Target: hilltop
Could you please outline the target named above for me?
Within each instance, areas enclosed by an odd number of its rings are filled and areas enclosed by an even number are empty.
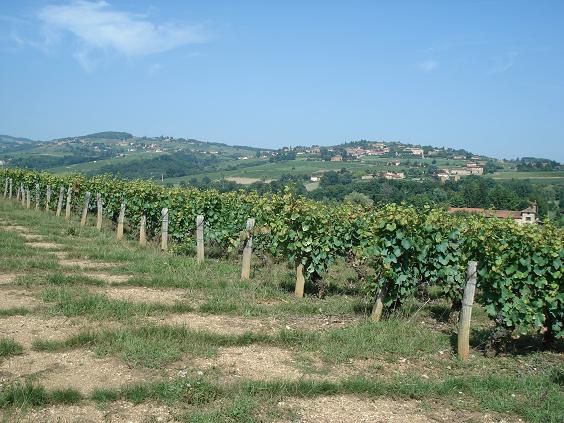
[[[128,132],[105,131],[91,134],[41,141],[4,135],[0,136],[0,164],[46,170],[59,174],[80,172],[88,175],[109,173],[128,178],[151,178],[174,184],[219,181],[223,180],[237,184],[248,184],[291,178],[298,178],[309,184],[308,189],[315,189],[322,176],[327,172],[346,170],[351,173],[353,179],[366,180],[381,178],[392,180],[404,179],[421,181],[429,178],[442,181],[455,180],[471,175],[490,175],[497,179],[521,178],[561,184],[564,180],[560,164],[547,159],[525,158],[518,160],[500,160],[460,149],[417,145],[398,142],[359,140],[332,146],[304,146],[284,147],[277,150],[224,144],[187,138],[136,136]]]
[[[161,178],[181,177],[191,174],[218,170],[224,168],[229,169],[228,163],[235,163],[239,159],[245,159],[259,155],[262,150],[251,147],[231,146],[226,144],[165,136],[155,137],[138,137],[126,132],[107,131],[85,135],[54,139],[50,141],[36,141],[2,135],[0,146],[0,159],[4,164],[51,171],[59,174],[81,172],[87,174],[110,173],[126,177]]]

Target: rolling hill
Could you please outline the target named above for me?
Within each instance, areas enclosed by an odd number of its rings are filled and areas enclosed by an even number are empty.
[[[105,131],[96,133],[44,141],[38,141],[6,135],[0,135],[0,164],[46,170],[59,174],[82,173],[88,175],[108,173],[128,178],[149,178],[173,184],[188,183],[195,181],[224,179],[241,184],[274,180],[290,176],[314,181],[325,172],[346,169],[359,179],[383,174],[417,180],[432,177],[446,168],[462,169],[472,162],[480,166],[485,166],[485,174],[496,179],[529,179],[533,182],[557,184],[564,184],[564,175],[559,163],[543,159],[528,158],[524,161],[503,161],[473,154],[465,150],[414,145],[397,142],[375,142],[363,140],[330,147],[300,146],[276,150],[232,145],[186,138],[135,136],[127,132]],[[311,182],[307,189],[314,189],[317,183]]]

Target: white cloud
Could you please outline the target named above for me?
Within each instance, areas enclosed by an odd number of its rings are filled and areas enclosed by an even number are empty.
[[[167,23],[158,23],[152,22],[145,16],[130,13],[113,9],[106,1],[88,1],[80,0],[66,4],[45,6],[38,12],[38,17],[48,31],[55,30],[71,33],[79,40],[79,50],[75,54],[81,63],[85,64],[85,58],[92,56],[92,51],[113,51],[130,57],[149,55],[171,50],[185,45],[206,41],[201,27],[188,25],[180,26]]]
[[[431,72],[435,70],[439,67],[439,62],[435,60],[430,59],[419,62],[418,65],[417,65],[419,69],[425,72]]]

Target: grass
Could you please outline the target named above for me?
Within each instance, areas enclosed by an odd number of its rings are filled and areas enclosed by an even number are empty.
[[[462,362],[454,356],[452,324],[448,322],[449,306],[436,294],[428,304],[417,301],[376,324],[365,320],[370,305],[352,282],[354,275],[343,263],[336,263],[327,276],[329,295],[323,299],[310,296],[300,300],[292,297],[294,272],[284,264],[269,260],[263,264],[253,258],[253,276],[250,281],[240,282],[240,263],[237,257],[209,259],[200,267],[192,257],[159,252],[155,243],[141,250],[129,231],[129,239],[117,243],[108,221],[101,233],[95,230],[92,216],[86,228],[80,228],[77,214],[69,222],[44,213],[23,210],[12,203],[0,200],[0,218],[26,226],[51,242],[62,243],[70,258],[117,263],[116,268],[102,269],[106,273],[132,275],[126,286],[184,289],[186,302],[170,305],[160,303],[150,304],[110,299],[105,295],[92,292],[92,285],[106,286],[104,282],[84,276],[80,270],[60,267],[54,254],[28,247],[20,235],[0,230],[0,272],[22,273],[13,284],[36,289],[47,306],[36,309],[12,308],[0,310],[0,317],[44,313],[112,324],[99,331],[84,331],[64,339],[50,340],[40,338],[33,343],[34,350],[56,353],[79,348],[90,349],[99,355],[116,357],[141,371],[148,367],[153,375],[181,358],[212,357],[223,348],[253,345],[280,348],[290,355],[300,371],[310,378],[306,380],[235,380],[227,384],[223,378],[223,369],[210,370],[205,377],[156,379],[115,389],[102,386],[87,397],[71,389],[50,391],[35,383],[5,384],[0,391],[0,407],[8,410],[54,404],[70,404],[93,399],[102,407],[121,400],[137,403],[160,401],[173,407],[177,418],[192,422],[289,420],[291,411],[277,405],[287,397],[315,398],[324,395],[349,394],[367,398],[418,399],[432,409],[443,408],[481,412],[497,412],[535,422],[562,421],[564,368],[559,350],[544,351],[530,339],[523,340],[530,348],[514,347],[511,354],[485,359],[476,348],[470,360]],[[303,328],[229,335],[177,326],[151,324],[144,318],[196,311],[202,314],[228,315],[275,321],[278,327],[299,322]],[[492,324],[477,304],[473,313],[472,346],[479,347]],[[2,340],[2,361],[25,351],[8,340]],[[341,328],[320,328],[326,318],[341,318],[348,324]],[[341,374],[333,369],[349,369]]]
[[[4,387],[0,392],[0,408],[12,407],[25,408],[32,406],[41,406],[57,404],[74,404],[79,402],[83,397],[77,390],[71,389],[53,390],[47,391],[43,386],[29,382],[21,383],[17,382]]]
[[[491,375],[485,378],[467,377],[450,377],[438,382],[412,377],[398,377],[391,381],[385,381],[360,377],[334,382],[308,380],[263,382],[259,381],[244,381],[235,385],[219,386],[203,379],[180,378],[158,382],[151,382],[126,386],[120,389],[97,389],[89,398],[101,404],[121,400],[137,403],[148,401],[158,401],[170,405],[199,406],[184,414],[185,421],[232,421],[224,418],[230,418],[234,421],[258,421],[257,415],[267,407],[272,407],[277,400],[289,397],[314,398],[320,396],[351,395],[374,398],[378,397],[410,400],[414,399],[441,403],[443,407],[452,407],[461,402],[470,410],[482,410],[523,416],[527,421],[543,423],[561,422],[564,415],[564,403],[559,386],[552,383],[549,377],[530,376],[510,377]],[[0,392],[0,407],[15,406],[19,407],[38,406],[53,404],[75,404],[84,398],[79,392],[71,389],[48,391],[41,385],[26,383],[10,385]]]
[[[231,347],[258,344],[294,349],[304,352],[317,353],[328,364],[344,363],[352,359],[382,359],[392,361],[398,357],[415,358],[449,348],[449,340],[447,335],[436,336],[418,325],[399,321],[390,320],[379,324],[365,323],[347,328],[330,330],[321,332],[315,331],[281,330],[273,334],[259,334],[250,332],[239,335],[225,335],[202,331],[192,330],[182,326],[150,325],[104,331],[97,333],[85,332],[60,341],[36,341],[33,348],[43,351],[60,351],[71,348],[84,347],[94,348],[101,355],[114,354],[127,362],[130,366],[158,368],[174,362],[186,354],[190,356],[210,356],[215,354],[220,347]]]
[[[30,313],[31,312],[28,308],[22,307],[13,307],[5,309],[0,309],[0,318],[5,317],[7,317],[19,315],[26,315]]]
[[[264,407],[274,407],[279,400],[290,397],[315,399],[320,396],[353,395],[372,398],[392,398],[396,400],[418,400],[438,403],[445,407],[454,407],[462,401],[469,410],[484,410],[506,414],[520,415],[530,422],[554,423],[561,422],[564,415],[564,403],[559,386],[550,379],[555,375],[513,377],[491,375],[479,378],[474,376],[448,377],[440,381],[430,381],[419,377],[399,376],[390,381],[361,377],[349,378],[337,382],[306,380],[292,381],[280,380],[267,382],[245,380],[238,384],[218,385],[202,379],[179,378],[162,382],[137,384],[114,390],[102,389],[94,392],[90,398],[101,403],[123,400],[138,403],[150,400],[163,402],[170,405],[179,403],[211,407],[193,409],[184,415],[185,421],[231,421],[223,419],[231,418],[235,421],[258,421],[257,415],[264,411]]]
[[[21,354],[23,351],[23,347],[18,343],[10,339],[0,338],[0,357],[6,357]]]
[[[62,286],[63,287],[53,287],[45,289],[42,294],[42,299],[50,305],[48,311],[52,314],[56,314],[63,315],[67,317],[86,316],[92,319],[99,320],[111,320],[122,321],[138,317],[143,317],[170,312],[179,313],[193,311],[193,307],[188,304],[180,303],[172,305],[168,305],[157,303],[134,303],[126,301],[108,299],[105,295],[92,293],[83,288],[78,288]]]

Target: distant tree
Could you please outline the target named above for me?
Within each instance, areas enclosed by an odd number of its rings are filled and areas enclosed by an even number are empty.
[[[367,207],[373,205],[373,200],[371,199],[366,195],[365,194],[354,191],[344,196],[344,201],[350,203]]]

